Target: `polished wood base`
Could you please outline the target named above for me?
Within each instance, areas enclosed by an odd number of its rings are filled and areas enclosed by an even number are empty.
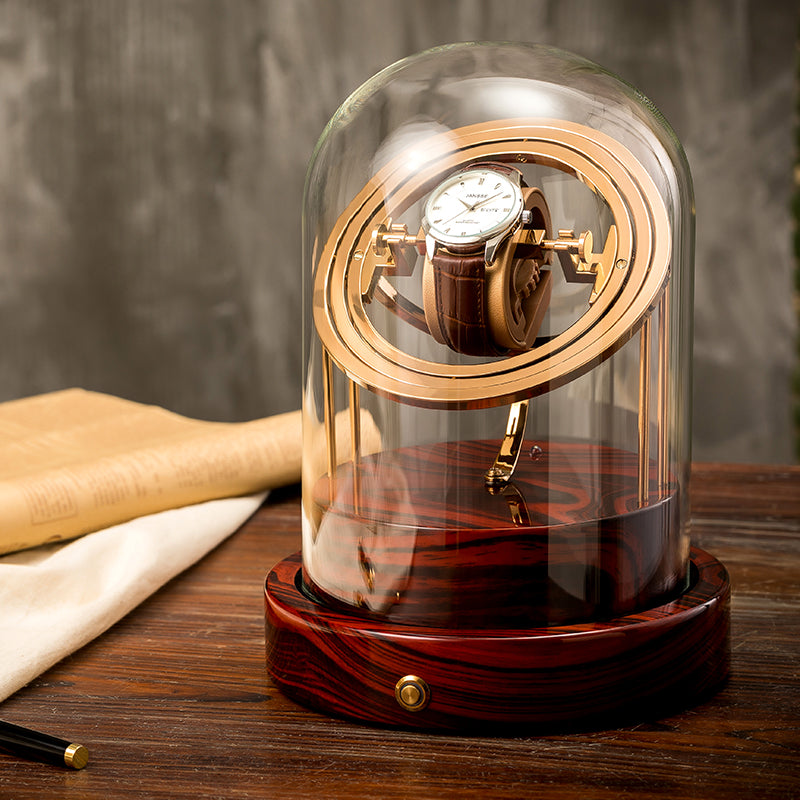
[[[332,488],[327,478],[320,479],[311,494],[312,518],[321,520],[306,543],[303,583],[328,605],[350,609],[355,606],[394,623],[447,629],[525,629],[618,617],[662,604],[678,596],[688,586],[688,538],[681,510],[683,499],[676,487],[660,492],[652,464],[649,501],[643,505],[639,496],[639,454],[584,442],[526,440],[511,484],[496,492],[486,490],[484,476],[501,446],[500,440],[456,440],[383,451],[360,459],[355,490],[352,463],[341,465]]]
[[[728,673],[730,588],[726,569],[706,551],[691,549],[690,586],[682,595],[663,605],[607,620],[549,627],[508,630],[457,630],[391,623],[330,606],[314,598],[303,585],[300,553],[279,562],[267,577],[265,594],[267,670],[273,681],[287,695],[312,708],[374,724],[445,730],[485,729],[520,725],[552,728],[579,725],[608,725],[623,717],[641,718],[682,707],[717,688]],[[420,679],[404,697],[396,687],[408,675]],[[419,686],[429,695],[418,696]]]

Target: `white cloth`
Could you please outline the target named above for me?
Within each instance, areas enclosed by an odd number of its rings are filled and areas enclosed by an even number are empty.
[[[90,534],[68,543],[41,547],[0,557],[0,702],[63,658],[98,636],[169,580],[198,560],[231,534],[258,508],[267,493],[216,500],[146,516]]]

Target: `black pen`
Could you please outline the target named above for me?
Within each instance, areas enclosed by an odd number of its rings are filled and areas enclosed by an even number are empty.
[[[82,745],[63,740],[56,737],[9,723],[4,721],[0,721],[0,748],[15,755],[60,766],[65,766],[78,770],[84,768],[88,762],[88,750]]]

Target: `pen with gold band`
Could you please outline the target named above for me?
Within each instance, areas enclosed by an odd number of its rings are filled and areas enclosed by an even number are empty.
[[[60,766],[69,767],[78,770],[86,766],[89,757],[87,749],[82,745],[6,722],[0,720],[0,749],[19,756]]]

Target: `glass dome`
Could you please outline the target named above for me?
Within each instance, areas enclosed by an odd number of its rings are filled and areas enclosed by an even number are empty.
[[[390,66],[358,89],[335,114],[318,143],[308,172],[304,209],[303,586],[319,602],[368,619],[448,630],[504,630],[591,622],[652,608],[681,594],[689,579],[687,480],[690,457],[691,341],[694,218],[691,179],[683,151],[665,120],[642,94],[593,63],[550,48],[519,44],[472,43],[437,48]]]

